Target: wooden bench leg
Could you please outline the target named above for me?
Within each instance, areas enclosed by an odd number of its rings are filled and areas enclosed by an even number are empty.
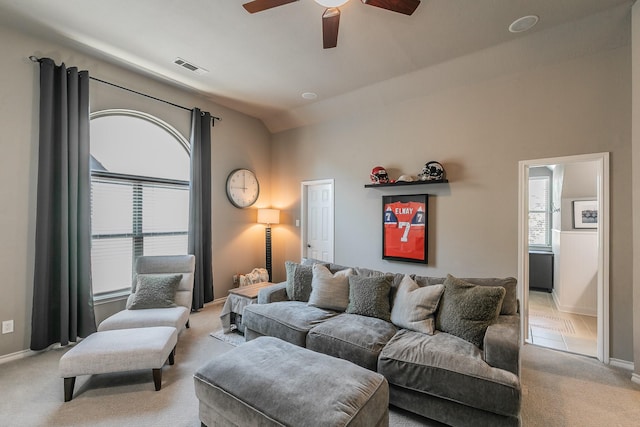
[[[169,366],[170,365],[174,365],[175,361],[175,352],[176,348],[175,345],[168,357]]]
[[[153,378],[155,387],[155,390],[158,391],[161,389],[162,373],[162,368],[157,368],[159,369],[154,369],[152,370],[153,374]]]
[[[75,383],[76,377],[66,377],[68,378],[64,378],[64,401],[67,402],[71,400],[72,400],[74,387]]]

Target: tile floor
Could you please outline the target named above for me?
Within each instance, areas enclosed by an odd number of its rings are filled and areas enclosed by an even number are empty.
[[[529,291],[529,337],[532,343],[541,346],[589,356],[597,357],[597,317],[561,312],[557,310],[552,294],[547,292]]]

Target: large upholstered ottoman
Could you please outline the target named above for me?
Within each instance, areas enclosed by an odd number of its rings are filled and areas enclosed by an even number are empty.
[[[161,389],[162,368],[166,361],[173,366],[175,348],[177,341],[177,330],[173,327],[160,326],[156,327],[110,330],[93,333],[79,343],[61,357],[59,364],[59,374],[64,380],[64,396],[65,402],[72,399],[76,376],[146,369],[152,369],[156,392]]]
[[[194,376],[196,396],[199,400],[199,413],[202,424],[209,427],[220,426],[260,426],[329,427],[335,426],[364,427],[388,426],[388,383],[383,376],[346,361],[309,350],[272,337],[259,337],[213,359],[197,370]]]

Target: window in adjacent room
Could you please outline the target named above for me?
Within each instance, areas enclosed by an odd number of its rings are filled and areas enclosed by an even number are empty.
[[[189,197],[189,170],[190,166],[188,141],[171,126],[157,118],[144,113],[127,110],[105,110],[91,115],[91,135],[92,271],[93,291],[97,299],[127,293],[130,289],[135,261],[140,255],[171,255],[187,253]]]
[[[533,248],[546,249],[550,249],[551,245],[552,214],[551,205],[551,171],[546,168],[531,168],[529,182],[529,246]]]

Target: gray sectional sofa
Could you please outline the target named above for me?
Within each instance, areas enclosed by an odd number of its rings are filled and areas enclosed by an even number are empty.
[[[245,307],[243,318],[246,341],[262,336],[272,336],[315,351],[344,359],[384,375],[390,386],[389,404],[453,426],[520,426],[521,389],[520,380],[520,319],[514,278],[457,279],[451,276],[440,278],[388,273],[362,268],[352,268],[331,264],[322,265],[332,274],[348,276],[349,305],[344,309],[344,304],[329,308],[318,293],[321,286],[314,275],[323,269],[311,260],[300,264],[287,262],[287,281],[261,290],[256,304]],[[357,305],[360,295],[370,299],[373,294],[378,294],[375,301]],[[485,301],[490,308],[483,313],[476,311]],[[414,305],[407,310],[407,301]],[[493,310],[487,318],[479,319]]]

